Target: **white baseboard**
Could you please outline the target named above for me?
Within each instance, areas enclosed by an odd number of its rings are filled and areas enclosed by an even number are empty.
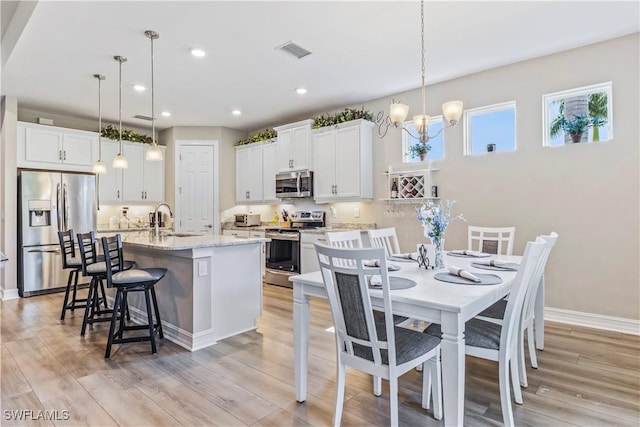
[[[191,352],[213,345],[217,343],[213,330],[205,331],[193,334],[163,320],[162,325],[164,337],[169,340]],[[135,323],[145,324],[148,322],[146,312],[130,306],[129,309],[131,318]],[[111,297],[106,297],[112,307],[115,300]]]
[[[15,299],[19,298],[18,288],[15,288],[13,289],[4,290],[0,289],[0,299],[3,300],[8,300]]]
[[[640,321],[632,319],[622,318],[575,311],[548,307],[545,307],[545,320],[576,325],[581,326],[618,332],[635,335],[640,335]]]

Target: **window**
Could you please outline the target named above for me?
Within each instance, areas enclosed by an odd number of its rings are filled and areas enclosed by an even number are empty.
[[[420,145],[419,134],[413,125],[412,121],[405,121],[402,126],[412,133],[402,132],[403,138],[402,148],[403,152],[403,163],[418,163],[425,160],[439,160],[444,159],[444,134],[442,133],[443,125],[443,116],[439,116],[431,117],[431,121],[428,127],[428,134],[435,136],[429,140],[428,144],[431,148],[422,160],[416,151],[411,149],[411,147]]]
[[[465,137],[464,152],[465,155],[475,155],[489,152],[504,151],[515,151],[516,147],[516,135],[515,131],[516,123],[516,105],[515,101],[507,102],[473,109],[465,110],[464,115],[464,133]]]
[[[561,146],[567,144],[613,140],[612,129],[612,82],[607,82],[599,84],[543,95],[543,146]]]

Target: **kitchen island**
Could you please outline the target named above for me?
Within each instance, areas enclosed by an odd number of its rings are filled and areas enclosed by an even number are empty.
[[[125,259],[135,261],[138,268],[159,267],[169,270],[164,278],[155,285],[164,333],[166,338],[187,349],[193,351],[215,344],[218,340],[256,328],[256,321],[262,312],[262,277],[261,268],[263,257],[262,244],[269,240],[262,238],[239,239],[231,236],[193,235],[186,233],[170,233],[156,237],[147,232],[122,233]],[[128,299],[132,318],[137,321],[146,322],[146,310],[142,309],[144,302],[140,296],[130,294]]]

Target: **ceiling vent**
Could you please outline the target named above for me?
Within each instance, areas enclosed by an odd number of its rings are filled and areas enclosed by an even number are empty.
[[[138,115],[133,116],[133,118],[149,121],[152,121],[152,117],[151,116],[147,116],[138,114]]]
[[[291,41],[279,46],[274,49],[276,49],[300,59],[306,56],[311,54],[311,52]]]

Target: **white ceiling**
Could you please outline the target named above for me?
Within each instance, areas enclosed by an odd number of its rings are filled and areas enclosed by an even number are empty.
[[[102,97],[104,121],[118,121],[118,64],[112,57],[119,54],[129,59],[123,66],[123,124],[150,128],[150,122],[132,118],[137,114],[151,116],[150,90],[140,94],[131,89],[136,82],[150,87],[150,41],[143,34],[146,29],[160,32],[160,39],[154,42],[155,66],[156,127],[162,129],[173,126],[223,126],[247,131],[282,124],[293,119],[360,103],[420,87],[420,24],[419,1],[254,1],[143,1],[139,2],[85,1],[71,2],[39,1],[2,70],[2,95],[16,96],[21,107],[60,113],[75,117],[97,119],[97,82],[92,76],[95,72],[106,75]],[[639,3],[635,1],[545,2],[428,1],[425,5],[425,28],[428,84],[640,31]],[[313,53],[299,60],[273,49],[291,40]],[[3,26],[13,12],[14,2],[2,1]],[[207,57],[196,59],[188,53],[193,46],[207,50]],[[293,91],[299,85],[309,90],[303,97]],[[172,112],[171,118],[158,117],[163,109]],[[235,107],[244,112],[239,118],[231,115]]]

